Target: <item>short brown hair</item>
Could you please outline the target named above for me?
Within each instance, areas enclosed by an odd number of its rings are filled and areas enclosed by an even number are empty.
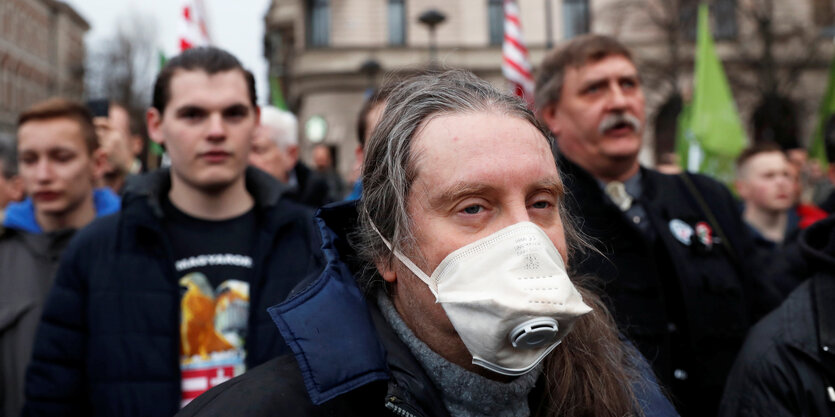
[[[152,105],[162,115],[171,98],[170,83],[177,71],[202,71],[210,75],[235,70],[240,71],[247,85],[249,99],[252,106],[257,108],[257,97],[254,76],[250,71],[246,70],[234,55],[220,48],[208,46],[191,48],[168,61],[158,74],[153,88]]]
[[[764,142],[759,142],[743,150],[737,158],[736,163],[737,172],[752,158],[760,154],[777,152],[785,155],[785,152],[781,146],[775,142],[771,141],[762,141]]]
[[[25,110],[19,115],[17,125],[18,131],[26,123],[32,121],[39,121],[66,118],[75,121],[80,127],[88,151],[91,155],[99,146],[98,139],[93,122],[93,117],[89,110],[83,105],[77,102],[62,98],[51,98],[37,103]]]
[[[613,55],[623,56],[632,62],[632,55],[627,47],[614,38],[608,36],[596,34],[586,34],[574,38],[551,52],[544,59],[536,79],[535,98],[535,107],[538,114],[549,104],[559,102],[566,68],[571,67],[577,68],[592,62],[596,62]]]

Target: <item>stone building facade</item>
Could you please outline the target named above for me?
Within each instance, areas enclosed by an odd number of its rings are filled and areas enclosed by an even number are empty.
[[[84,91],[84,70],[85,48],[83,38],[90,26],[72,7],[60,1],[52,0],[1,0],[0,5],[0,137],[12,137],[18,113],[36,102],[52,96],[60,96],[80,100]]]
[[[446,16],[445,22],[436,25],[437,60],[442,67],[466,68],[499,86],[505,85],[501,74],[502,0],[273,0],[266,15],[265,54],[269,62],[269,76],[280,79],[284,97],[290,108],[299,117],[302,157],[307,160],[312,143],[304,128],[311,119],[326,120],[325,134],[313,137],[335,149],[340,173],[347,176],[353,164],[353,152],[357,145],[356,116],[367,91],[388,78],[421,70],[430,66],[430,29],[418,19],[422,13],[433,8]],[[616,36],[632,48],[644,76],[647,99],[648,124],[653,124],[659,109],[676,90],[687,91],[692,81],[696,0],[518,0],[523,33],[534,68],[538,66],[545,52],[563,40],[588,31]],[[791,53],[809,47],[800,40],[794,45],[777,44],[773,58],[780,74],[799,62],[804,65],[792,84],[782,90],[798,108],[798,136],[805,139],[811,133],[815,111],[826,84],[827,69],[832,52],[831,40],[822,40],[820,34],[832,29],[832,20],[820,16],[832,13],[832,0],[713,0],[713,28],[718,50],[729,74],[743,121],[747,126],[759,102],[757,71],[752,68],[750,61],[756,60],[760,50],[755,25],[746,13],[761,8],[763,3],[773,5],[777,37],[786,42],[783,31],[806,26],[807,38],[817,49],[807,57],[790,57]],[[649,125],[642,161],[653,165],[654,127]],[[658,18],[674,12],[674,33]],[[751,53],[741,55],[740,47]]]

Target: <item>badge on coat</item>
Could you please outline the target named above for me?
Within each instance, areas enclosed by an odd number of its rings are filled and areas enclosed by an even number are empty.
[[[686,246],[690,246],[691,242],[691,238],[694,233],[694,229],[690,225],[679,219],[674,219],[669,222],[669,227],[671,232],[676,239]]]
[[[712,248],[713,242],[713,232],[710,226],[707,222],[702,221],[695,224],[695,232],[698,239],[701,244],[705,246],[708,250]]]

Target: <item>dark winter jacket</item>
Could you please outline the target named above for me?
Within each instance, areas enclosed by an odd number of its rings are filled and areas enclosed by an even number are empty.
[[[558,162],[564,176],[570,210],[575,216],[582,231],[593,238],[593,245],[602,252],[586,251],[571,262],[579,273],[599,277],[619,328],[629,336],[652,365],[663,384],[669,386],[682,415],[706,416],[714,414],[720,400],[725,379],[754,315],[764,314],[778,303],[776,295],[756,281],[758,266],[752,263],[753,244],[739,215],[736,202],[724,186],[704,176],[688,175],[719,225],[714,224],[680,176],[672,176],[641,168],[642,195],[636,201],[644,208],[654,240],[613,204],[592,176],[564,157]],[[707,224],[711,232],[707,239],[694,232],[700,222],[702,227]],[[721,227],[730,242],[730,251],[725,246],[716,227]]]
[[[752,328],[729,376],[719,415],[723,417],[823,417],[835,415],[835,216],[811,226],[801,236],[800,245],[810,267],[812,277],[795,290],[783,304]]]
[[[245,415],[254,417],[282,415],[293,416],[449,416],[440,395],[420,364],[386,321],[375,302],[366,300],[355,281],[354,274],[359,268],[353,251],[348,244],[346,236],[355,226],[356,212],[353,202],[322,208],[317,219],[321,228],[327,265],[321,276],[299,285],[288,300],[271,308],[269,312],[295,354],[281,357],[212,389],[189,404],[178,416],[214,416]],[[634,386],[646,417],[676,415],[672,406],[661,393],[644,359],[638,358],[644,380]],[[547,400],[539,385],[530,396],[530,406],[533,413]]]
[[[181,398],[180,351],[180,294],[171,245],[165,237],[161,199],[170,190],[170,175],[167,170],[148,174],[139,190],[127,190],[121,213],[97,221],[78,234],[67,249],[48,300],[38,333],[32,363],[27,371],[25,416],[58,416],[65,415],[109,416],[171,416],[179,410]],[[258,231],[255,236],[247,336],[245,341],[247,370],[287,351],[286,345],[271,321],[266,308],[280,300],[308,273],[320,270],[321,255],[310,212],[281,198],[283,186],[263,172],[248,168],[246,175],[247,189],[254,199]]]
[[[0,416],[18,416],[23,405],[23,387],[25,371],[31,355],[36,330],[47,294],[52,285],[61,254],[74,234],[74,228],[44,233],[36,221],[34,207],[30,198],[22,202],[9,205],[3,225],[0,229]],[[97,217],[107,215],[119,210],[119,198],[107,189],[94,191],[94,202]]]

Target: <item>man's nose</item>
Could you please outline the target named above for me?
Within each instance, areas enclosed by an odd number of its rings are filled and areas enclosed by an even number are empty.
[[[619,84],[614,83],[610,89],[609,104],[610,109],[625,109],[628,103],[628,98],[624,91]]]
[[[527,222],[531,221],[531,217],[529,212],[525,201],[521,201],[514,204],[506,209],[506,224],[503,224],[503,227],[505,227],[522,222]]]
[[[218,114],[210,114],[208,122],[208,127],[207,138],[212,141],[219,141],[225,139],[225,127],[222,115]]]
[[[53,177],[53,169],[52,165],[47,158],[41,158],[37,163],[35,167],[35,177],[38,182],[49,182]]]

